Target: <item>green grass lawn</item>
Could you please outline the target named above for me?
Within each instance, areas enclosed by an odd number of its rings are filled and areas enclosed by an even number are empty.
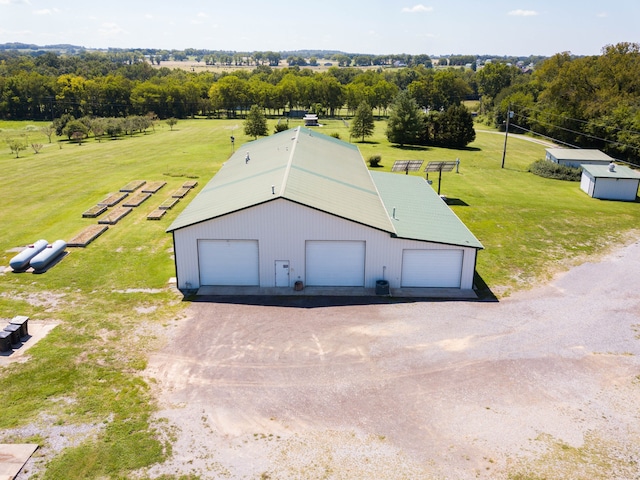
[[[94,426],[97,433],[50,460],[45,479],[126,478],[127,472],[163,459],[172,447],[158,440],[150,420],[155,407],[148,386],[138,374],[146,365],[146,354],[158,346],[159,338],[137,333],[142,326],[162,325],[179,317],[187,303],[166,285],[175,274],[171,238],[164,230],[231,155],[230,134],[235,136],[235,149],[251,139],[244,136],[242,120],[180,120],[172,131],[162,122],[146,134],[99,142],[91,139],[81,145],[56,140],[51,144],[37,129],[44,124],[32,122],[0,122],[0,187],[3,203],[0,213],[0,265],[8,265],[17,248],[42,238],[67,240],[98,220],[82,218],[82,212],[132,180],[167,181],[167,185],[86,248],[67,249],[69,255],[44,275],[0,273],[0,318],[24,313],[35,320],[56,320],[61,324],[30,351],[30,362],[13,364],[0,370],[0,405],[0,441],[39,442],[43,439],[16,436],[11,429],[37,421]],[[375,135],[358,144],[365,160],[372,155],[382,155],[382,170],[390,170],[395,159],[460,160],[459,172],[443,173],[441,193],[456,201],[452,208],[486,247],[478,256],[477,272],[499,297],[547,278],[553,272],[624,241],[640,221],[640,203],[610,202],[591,199],[579,189],[579,184],[538,178],[526,170],[533,161],[544,158],[544,146],[514,137],[509,137],[505,168],[501,169],[504,135],[481,131],[468,149],[400,148],[387,143],[382,122],[377,122]],[[198,187],[159,221],[148,221],[145,216],[187,180],[198,180]],[[29,148],[16,159],[4,142],[14,136],[27,136],[28,143],[42,143],[46,146],[37,155]],[[348,128],[341,120],[328,120],[317,130],[350,141]],[[437,173],[429,177],[437,188]],[[272,133],[275,120],[269,120],[269,128]],[[303,122],[290,121],[290,128]]]

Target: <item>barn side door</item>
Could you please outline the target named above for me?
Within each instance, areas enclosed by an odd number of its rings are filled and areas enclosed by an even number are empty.
[[[290,287],[289,278],[289,261],[279,260],[275,260],[275,287]]]

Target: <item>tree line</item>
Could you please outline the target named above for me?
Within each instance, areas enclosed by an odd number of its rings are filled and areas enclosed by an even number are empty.
[[[493,126],[504,126],[509,115],[513,131],[538,133],[572,147],[599,148],[615,157],[637,163],[640,155],[640,53],[638,43],[621,43],[604,47],[600,55],[580,57],[559,53],[537,64],[532,71],[509,62],[487,61],[477,70],[461,67],[431,68],[424,64],[395,68],[331,67],[321,73],[298,65],[276,68],[259,59],[255,67],[229,72],[193,72],[152,66],[145,55],[127,55],[123,52],[82,52],[76,56],[51,53],[28,55],[12,51],[0,51],[0,119],[57,119],[63,115],[110,118],[155,115],[160,118],[183,118],[196,116],[227,117],[245,116],[254,104],[270,115],[278,116],[289,110],[310,110],[325,116],[353,115],[363,101],[380,116],[389,116],[392,103],[405,91],[424,115],[434,117],[469,99],[479,99],[478,117]],[[437,137],[438,127],[433,125],[431,137]],[[457,61],[471,60],[462,56]]]
[[[333,115],[345,106],[351,115],[364,99],[383,116],[398,91],[419,80],[425,88],[435,90],[432,95],[426,91],[421,91],[422,98],[433,97],[435,109],[445,104],[458,103],[473,92],[468,74],[473,72],[436,70],[420,65],[398,69],[365,70],[354,67],[332,67],[324,72],[315,72],[297,65],[275,69],[266,63],[233,72],[191,72],[163,67],[156,68],[139,56],[119,52],[105,53],[85,53],[69,56],[49,52],[37,56],[23,55],[12,52],[0,52],[0,118],[41,120],[57,118],[64,114],[70,114],[77,118],[84,116],[113,117],[154,113],[161,118],[175,117],[182,118],[198,115],[232,117],[245,114],[253,104],[260,105],[273,115],[279,115],[286,110],[313,109],[323,115]]]
[[[640,165],[640,44],[624,42],[605,46],[599,56],[573,57],[567,52],[557,54],[540,64],[530,76],[510,75],[498,65],[480,70],[477,75],[484,77],[478,84],[484,111],[493,125],[504,125],[509,114],[513,132],[534,132],[552,139],[563,146],[600,149],[613,157]]]

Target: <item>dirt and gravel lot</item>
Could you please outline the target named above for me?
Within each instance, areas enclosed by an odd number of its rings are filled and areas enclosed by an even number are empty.
[[[204,478],[397,479],[403,478],[498,479],[521,472],[539,472],[550,468],[548,478],[640,478],[639,440],[640,374],[640,243],[636,242],[594,263],[586,263],[555,278],[551,283],[497,302],[411,302],[356,304],[315,301],[310,305],[244,304],[223,299],[193,302],[188,317],[173,326],[166,347],[151,357],[147,375],[155,380],[162,411],[158,415],[161,431],[175,439],[173,459],[143,472],[152,476],[164,473],[198,473]]]

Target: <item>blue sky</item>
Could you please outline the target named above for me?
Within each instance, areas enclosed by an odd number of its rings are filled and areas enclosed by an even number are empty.
[[[305,49],[338,50],[350,53],[385,54],[389,53],[430,54],[550,55],[566,51],[579,55],[599,54],[603,46],[623,42],[640,42],[640,0],[581,1],[573,0],[339,0],[224,0],[154,0],[0,0],[0,42],[22,42],[42,45],[66,43],[92,48],[149,48],[182,49],[190,47],[214,50],[249,51],[279,51]]]

